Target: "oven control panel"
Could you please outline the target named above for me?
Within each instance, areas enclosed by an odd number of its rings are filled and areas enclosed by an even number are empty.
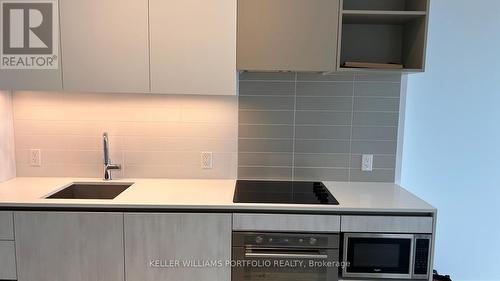
[[[238,237],[232,242],[235,244],[243,244],[240,246],[276,247],[280,247],[312,248],[339,248],[339,235],[306,234],[275,233],[245,233],[245,235],[239,236],[233,236],[233,238]]]

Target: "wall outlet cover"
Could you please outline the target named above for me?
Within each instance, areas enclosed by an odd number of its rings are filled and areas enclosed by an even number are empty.
[[[361,167],[362,171],[369,172],[373,171],[373,163],[374,157],[373,155],[365,154],[363,155],[362,156],[362,163]]]
[[[31,149],[30,152],[30,158],[29,160],[30,166],[35,167],[40,167],[42,162],[41,161],[41,150],[39,149]]]
[[[211,152],[201,152],[201,168],[204,169],[212,169],[213,167],[213,153]]]

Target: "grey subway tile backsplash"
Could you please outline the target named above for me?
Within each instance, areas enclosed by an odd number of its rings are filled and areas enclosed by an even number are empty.
[[[239,166],[244,167],[244,166],[249,167],[293,167],[293,153],[264,153],[260,152],[256,153],[240,152],[238,156],[238,160]]]
[[[295,167],[306,168],[319,168],[323,167],[330,168],[337,168],[348,167],[350,163],[350,158],[348,153],[342,154],[332,154],[322,153],[318,154],[304,153],[295,153],[295,161],[294,163]]]
[[[345,140],[349,140],[351,135],[351,126],[315,126],[299,125],[295,125],[295,137],[298,139],[330,139]]]
[[[292,180],[292,168],[274,167],[248,167],[238,166],[238,174],[240,179],[276,180]]]
[[[294,110],[294,100],[295,100],[293,96],[289,97],[277,96],[239,96],[239,109],[242,110]]]
[[[294,179],[301,181],[315,181],[319,180],[336,181],[348,181],[349,177],[349,169],[339,168],[294,168]]]
[[[395,169],[395,165],[396,159],[395,155],[375,155],[374,157],[373,168],[377,170],[378,169]],[[360,154],[353,154],[351,157],[351,168],[354,169],[361,170],[361,163],[362,155]]]
[[[304,110],[309,111],[314,110],[337,111],[351,111],[353,102],[352,98],[348,97],[297,97],[296,102],[296,110]]]
[[[339,112],[317,111],[296,111],[295,124],[300,125],[308,125],[312,126],[323,125],[346,125],[350,126],[352,119],[352,112]]]
[[[294,81],[295,79],[295,73],[291,72],[263,72],[265,73],[257,72],[242,72],[239,77],[240,83],[243,81],[252,80],[250,81],[261,80],[282,81]]]
[[[363,97],[354,97],[354,111],[360,111],[379,112],[377,111],[386,112],[399,112],[399,98],[385,98]]]
[[[396,154],[396,150],[397,142],[395,141],[376,141],[366,140],[364,141],[352,140],[351,145],[351,153],[358,154],[387,154],[392,155]]]
[[[383,82],[391,82],[400,83],[401,81],[401,74],[395,73],[357,73],[355,76],[355,81],[362,81]]]
[[[397,127],[399,119],[399,113],[375,112],[354,112],[353,117],[352,124],[355,126],[388,126]]]
[[[285,140],[287,139],[249,139],[239,138],[238,144],[238,148],[239,152],[291,152],[293,149],[293,140],[291,139]]]
[[[295,83],[293,82],[270,81],[265,83],[255,83],[255,81],[239,81],[239,95],[242,96],[282,96],[280,95],[287,96],[294,96],[295,87]]]
[[[394,182],[395,170],[401,74],[364,74],[342,73],[325,75],[317,73],[244,73],[240,74],[238,179],[310,180],[357,181]],[[361,172],[361,154],[374,154],[374,172]]]
[[[349,140],[305,140],[295,139],[295,152],[298,153],[349,153]]]
[[[273,138],[271,139],[280,138],[285,138],[292,139],[294,135],[294,129],[293,125],[256,125],[240,124],[239,126],[240,138]]]
[[[359,169],[351,169],[350,172],[350,181],[365,182],[394,182],[395,176],[395,171],[390,169],[386,170],[375,170],[371,172],[364,172]]]
[[[397,141],[398,127],[374,127],[352,126],[352,140],[388,140]]]
[[[400,83],[395,83],[373,82],[354,82],[354,96],[379,97],[400,97]]]
[[[352,82],[301,82],[297,82],[296,91],[298,97],[349,97],[353,96],[354,92],[354,86]]]

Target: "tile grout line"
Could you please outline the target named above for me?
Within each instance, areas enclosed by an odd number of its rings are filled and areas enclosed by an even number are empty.
[[[355,90],[356,74],[354,74],[352,82],[353,89],[352,90],[352,95],[351,114],[350,128],[349,145],[349,157],[348,162],[349,160],[348,178],[348,182],[351,182],[351,177],[352,157],[352,149],[353,135],[352,137],[353,132],[353,128],[354,110],[355,94]]]
[[[292,153],[292,170],[291,177],[292,181],[295,180],[295,152],[296,132],[296,124],[297,104],[297,83],[298,75],[296,71],[294,74],[294,108],[293,113],[294,111],[293,118],[293,134]]]

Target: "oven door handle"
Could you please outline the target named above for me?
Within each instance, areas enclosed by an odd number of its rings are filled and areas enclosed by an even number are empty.
[[[278,253],[256,252],[246,252],[244,257],[251,258],[284,258],[305,259],[327,259],[329,255],[323,254],[300,254],[282,253]]]

